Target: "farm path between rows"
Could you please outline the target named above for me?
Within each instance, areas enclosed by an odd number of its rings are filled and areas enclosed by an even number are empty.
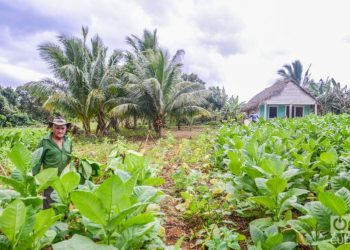
[[[179,151],[179,146],[183,140],[187,139],[191,139],[202,131],[202,127],[194,127],[191,131],[188,127],[178,130],[175,128],[166,132],[171,134],[176,138],[176,143],[166,152],[165,159],[165,163],[162,168],[160,175],[165,181],[161,187],[166,196],[161,203],[161,211],[165,214],[163,226],[165,229],[165,239],[166,245],[173,245],[182,237],[184,237],[183,241],[181,245],[181,249],[194,249],[190,241],[190,232],[191,226],[187,224],[185,220],[181,217],[181,212],[176,209],[176,204],[177,206],[182,199],[176,196],[176,188],[174,183],[171,177],[182,164],[181,160],[177,159],[175,163],[172,160],[178,155]],[[145,151],[153,146],[149,144],[144,147]]]

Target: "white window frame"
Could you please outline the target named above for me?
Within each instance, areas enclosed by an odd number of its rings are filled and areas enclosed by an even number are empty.
[[[278,105],[272,105],[270,106],[269,104],[268,109],[268,116],[267,114],[268,118],[268,119],[272,119],[278,117]],[[271,107],[275,107],[277,109],[276,113],[276,117],[270,118],[270,109]]]

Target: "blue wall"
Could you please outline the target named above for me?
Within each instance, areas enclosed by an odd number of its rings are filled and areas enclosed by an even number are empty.
[[[269,108],[271,106],[277,106],[277,116],[283,118],[285,118],[286,110],[286,105],[270,105],[266,105],[267,108],[267,112],[266,116],[268,117],[269,113],[268,114]],[[312,108],[311,110],[312,105],[297,105],[300,106],[304,106],[304,116],[307,116],[311,114]],[[264,104],[260,104],[262,105],[259,105],[259,117],[264,118],[265,112],[265,106]],[[289,104],[287,108],[289,109]]]

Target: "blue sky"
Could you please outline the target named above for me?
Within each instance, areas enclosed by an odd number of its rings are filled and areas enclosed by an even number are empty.
[[[40,58],[37,49],[39,44],[49,41],[55,42],[57,35],[62,33],[80,36],[82,26],[88,26],[90,35],[99,34],[109,49],[128,49],[124,39],[131,34],[141,36],[144,29],[157,29],[160,44],[172,53],[179,49],[184,49],[186,53],[183,60],[185,72],[198,74],[209,86],[214,85],[224,86],[228,94],[239,95],[241,100],[247,100],[259,91],[272,84],[278,77],[276,71],[284,65],[298,59],[302,62],[306,69],[311,62],[312,77],[316,79],[333,77],[344,85],[350,82],[350,16],[347,12],[349,4],[344,0],[332,1],[320,0],[296,1],[272,0],[249,0],[245,1],[233,0],[180,0],[176,1],[168,0],[149,1],[145,0],[101,0],[97,1],[87,0],[53,0],[49,1],[37,0],[24,1],[14,0],[0,0],[0,85],[17,86],[26,82],[52,76],[47,66]]]

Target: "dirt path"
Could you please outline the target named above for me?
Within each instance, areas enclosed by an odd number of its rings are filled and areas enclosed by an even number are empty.
[[[166,245],[174,245],[182,237],[184,237],[181,247],[181,249],[192,249],[190,243],[190,226],[186,222],[181,216],[181,212],[176,209],[176,205],[180,203],[181,198],[175,197],[176,188],[174,183],[171,177],[181,164],[181,162],[175,163],[171,163],[173,158],[177,156],[179,148],[178,147],[183,139],[192,139],[192,137],[198,134],[202,131],[202,127],[194,127],[191,129],[182,127],[180,131],[176,128],[167,131],[168,135],[170,133],[175,137],[176,141],[175,145],[166,152],[165,159],[166,164],[162,167],[161,176],[164,178],[165,182],[161,187],[166,196],[163,200],[161,204],[161,209],[165,214],[165,220],[163,226],[165,229],[165,241]],[[146,150],[153,146],[151,145],[146,145],[145,151]]]

